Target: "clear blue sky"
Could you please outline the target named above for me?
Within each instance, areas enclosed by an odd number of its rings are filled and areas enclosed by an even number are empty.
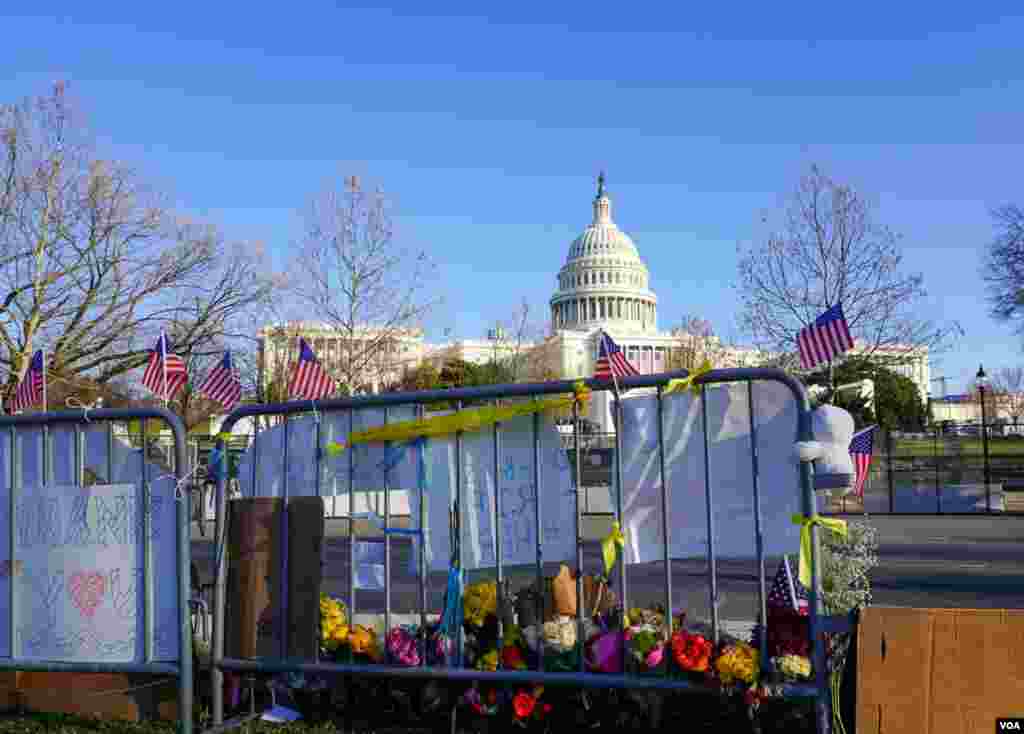
[[[978,267],[981,249],[991,238],[990,208],[1012,200],[1024,204],[1024,15],[1018,3],[835,4],[549,3],[406,3],[387,11],[312,0],[285,4],[190,2],[173,3],[45,2],[46,15],[8,7],[1,12],[0,101],[44,92],[55,78],[69,79],[108,151],[134,164],[172,191],[182,209],[210,218],[234,238],[264,240],[279,254],[299,236],[295,211],[332,179],[355,173],[385,186],[398,203],[400,236],[429,249],[439,266],[444,303],[425,326],[435,339],[448,327],[462,337],[478,337],[524,297],[544,312],[570,241],[589,220],[596,172],[607,168],[617,223],[634,236],[651,270],[662,327],[689,313],[709,318],[725,337],[735,336],[736,245],[761,235],[762,213],[775,211],[810,162],[874,196],[880,219],[904,235],[906,266],[925,274],[934,317],[960,320],[968,336],[932,370],[951,377],[950,391],[961,388],[982,360],[988,368],[1024,363],[1020,341],[986,315]]]

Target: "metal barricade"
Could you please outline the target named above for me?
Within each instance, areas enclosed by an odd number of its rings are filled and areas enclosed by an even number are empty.
[[[542,640],[539,669],[482,671],[456,667],[427,666],[401,667],[381,664],[321,663],[280,658],[241,659],[225,657],[225,617],[227,586],[227,501],[222,474],[217,483],[213,665],[213,725],[218,731],[224,727],[223,675],[225,671],[254,675],[290,672],[424,679],[575,685],[593,688],[703,689],[702,684],[665,677],[586,672],[582,654],[578,672],[545,672]],[[281,479],[281,497],[288,501],[288,416],[316,414],[316,492],[320,495],[320,416],[347,410],[352,431],[355,411],[384,408],[399,406],[414,404],[420,417],[428,404],[447,404],[461,410],[466,402],[497,404],[502,400],[572,393],[578,381],[544,382],[448,390],[382,394],[355,398],[239,407],[225,420],[221,430],[228,433],[237,421],[252,416],[275,415],[284,417],[284,475]],[[746,383],[750,403],[751,461],[758,575],[758,607],[762,624],[767,621],[765,571],[753,387],[754,381],[779,383],[791,393],[796,406],[797,430],[792,442],[812,440],[810,405],[802,384],[781,370],[761,368],[715,370],[696,377],[693,384],[700,390],[703,411],[708,574],[713,633],[716,642],[720,634],[718,576],[713,508],[715,499],[708,457],[706,386],[721,383]],[[805,683],[786,683],[777,687],[785,696],[814,699],[819,732],[831,731],[830,697],[825,660],[825,632],[843,630],[843,622],[824,617],[818,527],[810,525],[812,582],[809,591],[809,622],[812,645],[813,680]],[[672,576],[669,538],[671,531],[662,404],[663,389],[670,380],[687,377],[686,371],[619,379],[619,390],[646,388],[657,395],[657,438],[664,546],[666,620],[672,633]],[[541,531],[539,415],[533,414],[533,500],[537,542],[536,575],[539,589],[542,576]],[[622,405],[616,401],[615,419],[614,516],[623,526]],[[501,491],[495,491],[493,514],[496,586],[500,606],[505,570],[502,562]],[[808,518],[817,514],[811,465],[803,462],[799,470],[801,514]],[[355,523],[350,518],[348,537],[350,567],[349,620],[355,616]],[[462,433],[455,433],[454,520],[463,499],[463,479],[460,467]],[[572,408],[576,428],[570,448],[575,448],[575,488],[581,487],[580,414],[577,402]],[[427,599],[425,553],[419,553],[419,617],[425,622]],[[583,567],[582,503],[576,491],[576,568]],[[385,632],[390,629],[391,605],[390,553],[385,554]],[[497,483],[502,453],[502,424],[493,425],[494,476]],[[625,561],[619,564],[617,583],[622,610],[629,609]],[[612,383],[591,379],[582,381],[591,391],[611,391]],[[390,520],[388,483],[385,478],[384,527]],[[355,509],[350,462],[348,492],[350,513]],[[766,635],[761,635],[761,662],[767,671]],[[577,604],[578,629],[582,629],[584,603]],[[458,562],[462,568],[462,542],[455,545]],[[253,447],[253,480],[260,459]],[[284,556],[280,574],[287,579],[288,559]],[[277,613],[286,613],[288,600],[282,599]],[[578,598],[582,601],[581,572],[577,578]],[[461,626],[455,650],[461,650]],[[424,502],[419,502],[422,528]]]
[[[1,481],[9,487],[8,519],[10,575],[7,621],[11,655],[0,658],[0,670],[17,671],[169,675],[178,678],[178,733],[188,734],[192,731],[193,667],[190,615],[190,539],[188,493],[180,492],[186,465],[185,428],[179,417],[161,408],[134,409],[92,409],[0,416],[0,441],[0,452],[7,461],[7,476]],[[141,620],[135,619],[136,635],[142,637],[141,653],[123,654],[136,658],[132,661],[45,659],[18,655],[23,635],[18,618],[20,591],[24,590],[12,569],[19,563],[18,520],[29,517],[19,509],[19,501],[32,499],[25,494],[22,458],[24,437],[38,430],[41,442],[40,465],[30,469],[41,487],[67,485],[82,487],[97,483],[97,477],[87,477],[87,433],[102,425],[105,433],[102,453],[106,484],[141,484],[141,507],[138,521],[129,516],[136,505],[119,505],[107,519],[125,529],[128,523],[139,522],[136,530],[122,530],[124,537],[142,538],[142,561],[136,575],[142,586],[134,589],[136,609],[141,606]],[[162,479],[173,479],[176,498],[173,524],[177,531],[173,541],[174,561],[177,571],[177,588],[172,592],[179,642],[174,654],[157,655],[155,593],[157,581],[153,569],[154,536],[151,486]],[[172,472],[153,479],[146,425],[149,420],[160,420],[171,430],[174,451]],[[138,420],[141,434],[138,469],[124,465],[115,468],[115,423]],[[62,454],[54,457],[55,430],[69,425],[73,444]],[[55,461],[62,460],[61,480],[55,482]],[[134,446],[127,446],[125,457],[133,462]],[[143,598],[140,606],[137,600],[140,592]],[[26,578],[31,569],[23,568]],[[84,509],[80,520],[86,522]]]

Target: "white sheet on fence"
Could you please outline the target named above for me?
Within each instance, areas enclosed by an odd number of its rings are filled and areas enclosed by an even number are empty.
[[[16,583],[16,618],[20,657],[59,661],[141,661],[144,656],[143,570],[141,451],[116,438],[113,443],[112,476],[108,476],[107,439],[104,427],[84,430],[84,463],[87,482],[97,482],[88,488],[74,486],[74,435],[72,429],[51,428],[54,484],[41,488],[42,466],[41,431],[21,431],[21,480],[17,488],[15,565],[8,559],[0,578],[0,656],[10,656],[10,582]],[[150,461],[154,619],[154,659],[169,662],[178,659],[176,516],[173,479],[155,457]],[[0,555],[7,557],[10,539],[7,508],[10,502],[11,446],[8,432],[0,438],[0,506],[4,517],[0,524]]]
[[[746,384],[719,385],[707,389],[708,450],[717,556],[721,557],[753,557],[756,551],[748,394]],[[787,387],[773,382],[755,382],[753,388],[756,422],[758,468],[764,550],[770,554],[792,553],[798,548],[799,529],[791,523],[791,514],[802,512],[799,467],[793,452],[797,433],[797,406]],[[671,558],[708,556],[705,483],[704,436],[701,401],[688,391],[663,397],[665,464],[670,497],[669,509]],[[627,562],[649,562],[663,558],[661,481],[657,437],[657,404],[654,395],[623,399],[623,501],[627,532]]]
[[[409,446],[386,473],[383,468],[389,455],[385,445],[371,443],[333,457],[324,452],[320,480],[320,495],[333,502],[336,514],[347,515],[350,461],[354,472],[355,512],[383,515],[385,482],[389,485],[391,515],[409,515],[413,528],[419,525],[417,448]],[[502,464],[500,468],[502,561],[511,565],[536,562],[536,520],[533,510],[533,466],[532,417],[512,419],[502,427]],[[494,503],[494,468],[493,435],[491,429],[463,435],[461,465],[463,480],[463,562],[466,569],[495,566],[495,530],[491,520]],[[574,496],[569,465],[551,421],[542,421],[539,434],[541,463],[543,551],[544,560],[566,560],[574,557]],[[449,509],[456,495],[455,440],[450,437],[427,440],[425,451],[427,469],[426,540],[428,565],[434,569],[447,569],[450,560]],[[239,478],[243,496],[282,496],[284,488],[284,427],[280,425],[260,433],[239,462]],[[316,419],[311,415],[288,421],[288,496],[316,495]],[[320,443],[322,448],[332,441],[344,441],[350,430],[348,412],[320,415]],[[357,411],[353,425],[356,431],[384,424],[383,409]],[[388,422],[412,419],[412,410],[388,409]],[[410,562],[418,563],[415,551]]]

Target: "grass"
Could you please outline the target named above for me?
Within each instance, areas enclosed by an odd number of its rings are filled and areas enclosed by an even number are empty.
[[[977,438],[961,439],[946,437],[935,441],[931,439],[899,439],[893,442],[894,456],[899,457],[933,457],[937,450],[939,455],[948,455],[983,456],[983,442]],[[996,457],[1024,457],[1024,439],[989,438],[989,455]],[[887,450],[885,444],[881,443],[876,449],[884,455]]]

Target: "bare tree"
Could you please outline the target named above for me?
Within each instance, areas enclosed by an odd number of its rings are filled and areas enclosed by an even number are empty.
[[[678,326],[672,328],[671,332],[675,342],[668,348],[665,369],[670,370],[686,369],[691,371],[698,368],[707,360],[714,368],[726,368],[752,366],[757,366],[768,359],[768,355],[762,354],[750,349],[742,349],[735,344],[725,341],[717,335],[710,321],[694,316],[687,315],[682,318]]]
[[[532,382],[559,379],[558,368],[554,344],[548,336],[548,324],[536,316],[537,312],[531,309],[528,300],[524,298],[507,319],[500,321],[494,335],[495,353],[494,361],[507,365],[512,379],[516,382]]]
[[[991,379],[990,388],[995,405],[1010,415],[1016,424],[1024,414],[1024,367],[1006,367],[995,370]]]
[[[1018,334],[1024,335],[1024,251],[1024,209],[1016,205],[1007,205],[992,211],[997,234],[993,241],[989,244],[984,255],[982,272],[988,288],[988,297],[991,315],[998,320],[1006,322],[1017,322],[1015,329]]]
[[[394,235],[390,202],[379,189],[372,193],[364,191],[357,178],[350,176],[342,193],[329,188],[312,201],[305,218],[305,241],[293,268],[295,275],[294,292],[308,313],[336,332],[341,340],[341,351],[334,370],[344,391],[353,393],[384,377],[380,372],[401,371],[401,343],[404,338],[415,335],[423,318],[436,301],[425,293],[427,282],[435,269],[425,252],[406,247]]]
[[[35,348],[46,347],[52,373],[66,379],[85,377],[102,386],[143,365],[160,329],[166,329],[177,353],[183,357],[215,350],[240,314],[268,297],[273,286],[259,252],[241,247],[230,248],[216,229],[175,218],[156,195],[127,166],[97,156],[63,85],[57,84],[50,95],[0,109],[0,364],[8,369],[6,391],[12,390]]]
[[[922,316],[926,294],[921,274],[904,274],[898,236],[888,228],[876,222],[869,203],[859,192],[830,178],[815,166],[801,181],[786,212],[782,231],[740,252],[739,289],[743,307],[741,323],[758,345],[771,351],[796,355],[796,334],[832,306],[840,304],[861,353],[875,360],[899,363],[915,356],[922,348],[937,349],[946,345],[950,337],[959,332],[959,325],[939,325]]]

